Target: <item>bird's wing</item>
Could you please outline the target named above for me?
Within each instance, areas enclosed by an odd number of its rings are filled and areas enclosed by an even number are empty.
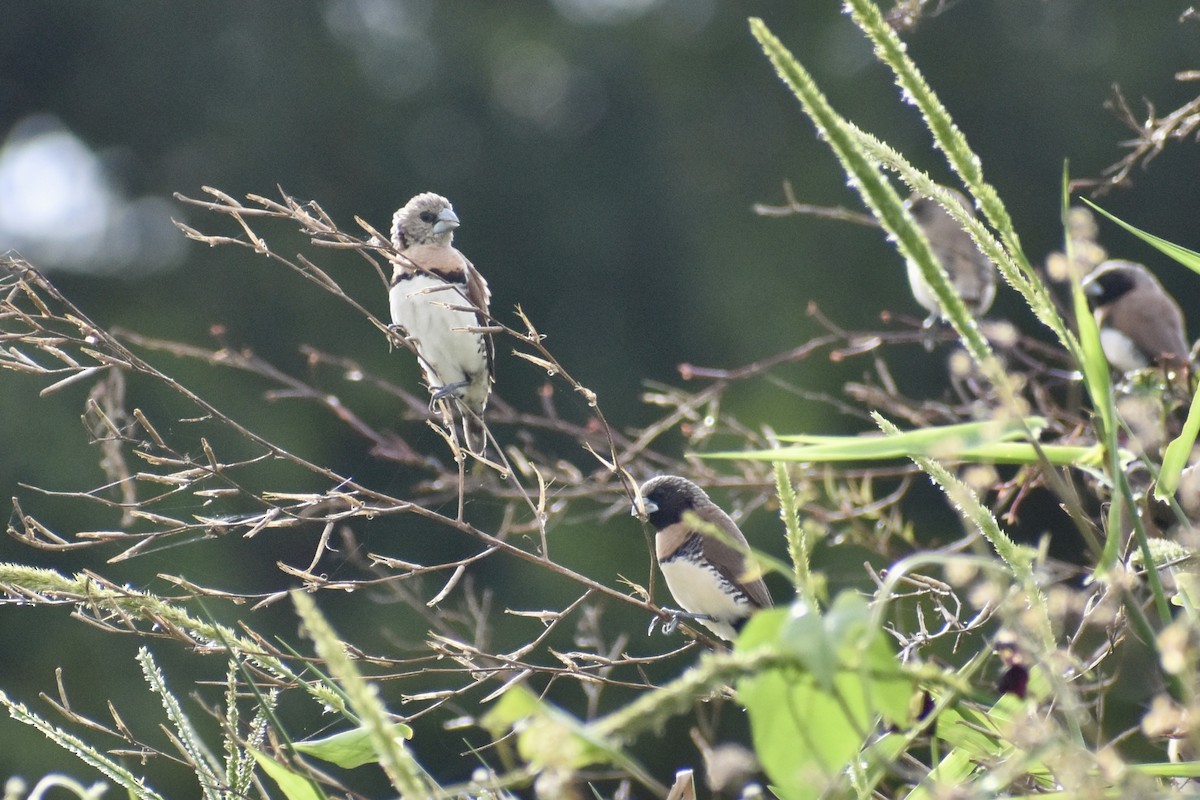
[[[485,327],[491,325],[489,305],[490,301],[490,291],[486,281],[467,259],[459,254],[466,266],[466,286],[465,290],[466,298],[478,311],[477,316],[479,327]],[[484,339],[489,377],[495,380],[495,357],[493,336],[489,333],[484,335]]]
[[[746,573],[746,559],[740,551],[710,535],[704,535],[703,540],[703,551],[707,560],[714,565],[725,578],[736,585],[741,586],[753,604],[760,608],[768,608],[773,606],[773,601],[762,579],[757,577],[747,581]],[[712,505],[702,517],[715,523],[727,538],[748,547],[748,543],[734,521],[719,507]]]
[[[1186,362],[1189,354],[1189,348],[1184,335],[1184,322],[1178,306],[1169,295],[1163,293],[1162,302],[1150,303],[1130,303],[1128,297],[1114,304],[1107,320],[1112,326],[1126,333],[1152,362],[1161,360],[1165,356]]]

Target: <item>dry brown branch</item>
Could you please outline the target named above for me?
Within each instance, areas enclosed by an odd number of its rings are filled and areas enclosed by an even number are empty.
[[[1100,196],[1116,188],[1127,188],[1131,183],[1131,174],[1138,166],[1145,170],[1169,143],[1195,139],[1200,131],[1200,95],[1164,115],[1159,116],[1153,103],[1145,99],[1145,116],[1139,119],[1118,85],[1113,84],[1111,97],[1105,104],[1105,108],[1112,112],[1121,123],[1133,133],[1133,137],[1119,144],[1128,151],[1125,156],[1102,171],[1102,178],[1072,181],[1073,186],[1091,188],[1094,196]],[[1185,71],[1176,74],[1176,80],[1183,82],[1198,80],[1197,71]]]

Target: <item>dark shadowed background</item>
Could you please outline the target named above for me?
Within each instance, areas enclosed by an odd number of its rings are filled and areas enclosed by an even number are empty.
[[[812,301],[843,328],[874,329],[881,311],[922,316],[907,291],[902,263],[877,231],[814,218],[755,216],[753,203],[782,204],[787,180],[800,201],[860,208],[837,165],[747,32],[746,16],[759,14],[815,76],[840,112],[899,148],[940,180],[950,178],[919,121],[835,1],[719,3],[714,0],[569,0],[487,3],[452,0],[331,0],[323,2],[88,3],[6,3],[0,28],[0,252],[14,250],[45,271],[98,323],[201,344],[248,347],[289,370],[303,370],[302,342],[417,380],[408,353],[389,353],[383,336],[297,276],[244,251],[189,243],[171,224],[171,217],[208,231],[235,231],[173,199],[175,191],[197,197],[201,187],[315,200],[346,229],[357,214],[384,230],[394,210],[417,191],[449,196],[463,222],[455,241],[492,284],[494,314],[509,321],[520,303],[563,363],[596,392],[611,422],[629,428],[655,418],[639,399],[646,381],[678,382],[677,363],[730,368],[796,346],[821,331],[805,310]],[[1075,0],[962,0],[905,35],[910,51],[982,159],[1036,264],[1062,240],[1057,209],[1064,159],[1075,176],[1094,176],[1119,157],[1127,132],[1102,105],[1117,82],[1131,100],[1148,97],[1163,111],[1195,94],[1172,75],[1194,67],[1199,26],[1176,21],[1187,4]],[[53,689],[56,665],[86,712],[155,704],[140,686],[132,651],[60,613],[0,606],[0,688],[27,702]],[[40,382],[0,374],[0,497],[16,495],[19,483],[80,489],[101,479],[80,421],[83,385],[39,399]],[[66,570],[93,567],[118,580],[162,590],[153,575],[169,571],[203,583],[247,592],[288,587],[273,563],[288,556],[288,542],[210,541],[109,567],[95,550],[65,556],[30,551],[5,539],[0,557]],[[270,404],[184,362],[157,362],[269,437],[283,431],[308,457],[387,484],[389,468],[313,410]],[[1200,248],[1196,232],[1196,150],[1180,144],[1101,203],[1129,221],[1184,246]],[[730,395],[744,421],[785,431],[859,431],[863,424],[763,382]],[[646,567],[642,536],[634,523],[618,516],[609,530],[575,531],[574,557],[598,580]],[[15,722],[0,722],[1,775],[82,768]],[[422,634],[417,622],[391,619],[362,596],[330,609],[336,623],[357,624],[379,651]],[[1200,319],[1194,279],[1111,226],[1101,240],[1116,255],[1150,263],[1190,317]],[[890,359],[901,388],[932,397],[942,391],[944,353],[913,348]],[[331,253],[322,265],[377,314],[386,316],[386,297],[363,262]],[[833,393],[867,367],[811,361],[776,374],[807,391]],[[498,394],[515,405],[532,407],[543,374],[500,351]],[[1039,333],[1015,294],[1002,289],[992,313]],[[541,586],[526,580],[503,600],[514,607],[546,605]],[[291,613],[282,607],[255,614],[254,625],[295,634]],[[750,540],[778,525],[761,510],[745,521]],[[96,520],[64,513],[54,519],[66,531],[100,527]],[[933,514],[931,538],[953,538],[954,516]],[[380,427],[403,425],[380,403],[366,411]],[[191,679],[184,660],[169,677],[179,690]],[[385,549],[389,529],[363,532]],[[429,764],[444,756],[416,748]],[[645,620],[613,616],[637,629]]]

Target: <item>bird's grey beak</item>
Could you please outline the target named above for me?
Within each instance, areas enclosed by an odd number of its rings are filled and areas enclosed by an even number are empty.
[[[434,233],[438,234],[453,230],[460,226],[460,220],[452,209],[446,208],[441,211],[438,215],[438,221],[434,224],[433,229]]]
[[[656,512],[658,510],[658,506],[650,500],[641,497],[641,510],[643,510],[646,515]],[[631,516],[637,517],[641,517],[639,510],[639,505],[636,501],[631,508]]]
[[[1092,297],[1098,297],[1103,293],[1103,289],[1098,281],[1092,280],[1085,278],[1081,283],[1081,287],[1085,295]]]

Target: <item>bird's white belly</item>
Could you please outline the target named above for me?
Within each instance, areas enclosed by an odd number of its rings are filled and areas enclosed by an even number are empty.
[[[687,612],[711,616],[713,620],[700,620],[702,624],[722,638],[729,640],[736,638],[736,631],[730,623],[739,621],[749,616],[753,609],[749,603],[722,589],[724,583],[718,573],[695,562],[680,558],[660,564],[661,569],[673,598]]]
[[[1102,327],[1100,331],[1100,339],[1102,350],[1110,363],[1119,370],[1126,372],[1130,372],[1146,368],[1150,363],[1146,356],[1134,342],[1123,333],[1115,329]]]
[[[463,329],[480,326],[475,313],[445,307],[469,305],[456,286],[426,275],[416,275],[393,286],[390,293],[391,320],[403,328],[416,347],[430,384],[438,387],[470,380],[482,385],[485,399],[487,387],[487,360],[482,335]]]
[[[918,265],[914,261],[910,260],[906,262],[907,275],[914,298],[920,305],[932,314],[941,315],[942,312],[936,295],[930,285],[926,280]]]

